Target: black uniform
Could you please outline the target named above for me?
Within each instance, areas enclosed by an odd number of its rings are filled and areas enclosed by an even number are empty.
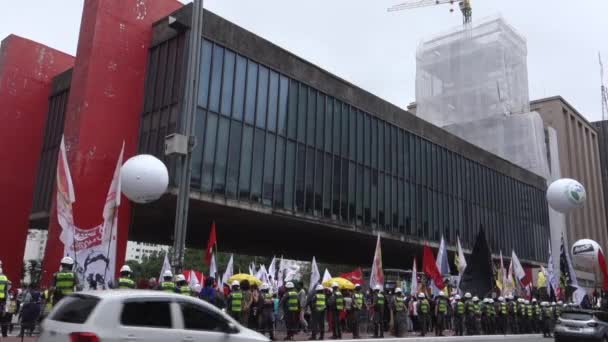
[[[274,305],[273,300],[273,296],[266,289],[262,293],[262,306],[260,320],[260,325],[261,333],[264,334],[268,333],[271,340],[274,339],[273,318]]]
[[[351,317],[353,337],[355,338],[359,338],[359,326],[361,313],[364,309],[365,301],[364,295],[357,289],[352,296],[352,312],[351,310],[352,319]]]
[[[407,310],[406,306],[405,297],[401,294],[393,296],[393,306],[394,328],[396,337],[401,337],[404,329],[403,328],[405,324],[407,317]]]
[[[375,291],[373,295],[373,300],[374,316],[373,320],[374,326],[374,337],[379,337],[384,338],[384,319],[385,299],[384,295],[380,291]]]
[[[318,333],[319,335],[319,339],[322,340],[324,339],[324,324],[325,316],[327,305],[326,300],[326,296],[323,290],[318,291],[309,299],[308,304],[310,306],[312,315],[312,335],[311,339],[316,339]]]
[[[454,308],[454,323],[455,327],[454,328],[456,337],[457,336],[462,336],[464,335],[465,313],[465,304],[461,300],[457,300],[455,303]]]

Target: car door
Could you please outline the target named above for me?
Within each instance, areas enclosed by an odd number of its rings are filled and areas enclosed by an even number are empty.
[[[176,329],[174,329],[175,323],[170,299],[152,298],[135,298],[124,301],[122,311],[120,315],[120,325],[117,329],[116,334],[118,340],[126,342],[139,342],[150,341],[155,342],[178,341],[179,335]]]
[[[240,341],[237,334],[230,333],[229,321],[217,313],[202,306],[188,301],[181,301],[177,303],[182,316],[183,326],[182,333],[183,337],[180,341],[188,342],[192,341],[219,342],[229,342]]]

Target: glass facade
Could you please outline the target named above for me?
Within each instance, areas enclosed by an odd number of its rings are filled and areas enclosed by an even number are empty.
[[[309,215],[363,230],[381,230],[420,240],[437,241],[443,236],[453,246],[458,235],[465,247],[472,248],[477,233],[482,226],[493,251],[507,253],[513,248],[520,257],[542,261],[547,254],[549,228],[547,208],[543,190],[518,181],[363,111],[351,105],[205,39],[202,49],[201,83],[196,121],[197,146],[193,158],[192,186],[198,190],[291,212]]]

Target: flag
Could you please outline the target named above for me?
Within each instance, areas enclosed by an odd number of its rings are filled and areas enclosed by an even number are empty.
[[[486,297],[494,287],[492,257],[485,235],[483,228],[481,228],[476,239],[470,259],[476,261],[466,268],[461,281],[461,286],[464,291],[475,293],[480,297]]]
[[[276,259],[273,255],[273,257],[270,264],[267,269],[269,275],[272,279],[272,281],[275,281],[276,275]]]
[[[460,283],[465,270],[466,270],[467,266],[467,264],[465,256],[460,242],[459,237],[457,237],[457,250],[458,248],[456,259],[455,257],[455,262],[458,272],[458,281],[457,288],[460,289]]]
[[[556,274],[555,274],[553,261],[552,252],[551,242],[549,240],[549,255],[547,271],[549,286],[547,286],[547,293],[551,298],[551,293],[552,289],[554,293],[557,296],[560,291],[558,290],[559,286],[559,283]]]
[[[277,276],[277,286],[280,288],[284,286],[284,276],[286,265],[282,255],[280,260],[279,263],[279,264]]]
[[[497,271],[496,282],[496,286],[501,290],[501,294],[504,295],[504,276],[505,272],[504,269],[502,251],[500,251],[500,266],[498,270]]]
[[[164,257],[163,265],[161,269],[159,278],[159,282],[162,281],[165,271],[171,271],[171,266],[168,257],[167,252]]]
[[[253,264],[252,262],[249,266],[249,274],[253,276],[254,275],[254,271]]]
[[[383,289],[384,287],[384,276],[382,266],[381,244],[380,240],[380,236],[378,234],[376,247],[371,271],[370,280],[370,288],[373,289],[378,285]]]
[[[439,249],[438,251],[437,258],[436,262],[437,268],[442,276],[445,275],[450,275],[450,268],[448,260],[448,254],[446,244],[444,239],[442,235]]]
[[[513,277],[513,261],[511,260],[508,270],[507,280],[506,282],[508,285],[508,290],[509,294],[513,294],[513,293],[515,289],[515,283]]]
[[[415,297],[417,296],[418,286],[417,274],[417,270],[416,259],[414,258],[413,266],[412,268],[411,287],[411,295]]]
[[[560,287],[566,291],[566,298],[575,291],[578,287],[578,283],[577,278],[572,265],[568,249],[565,243],[563,234],[562,232],[560,251]]]
[[[67,154],[64,140],[64,136],[62,136],[58,157],[56,173],[57,190],[56,197],[56,206],[58,222],[62,230],[60,234],[60,240],[64,245],[64,255],[70,255],[74,256],[72,249],[74,242],[74,229],[73,210],[72,206],[75,201],[75,194],[67,157]]]
[[[193,288],[197,285],[200,285],[200,282],[194,270],[190,270],[188,282],[189,282],[189,285],[190,289],[195,289]]]
[[[598,264],[600,268],[603,278],[603,290],[608,290],[608,278],[606,261],[602,251],[600,249],[598,252]]]
[[[211,229],[210,233],[206,250],[205,259],[205,263],[209,265],[211,261],[213,252],[213,248],[215,247],[217,243],[215,222],[212,222]]]
[[[314,255],[312,260],[311,267],[311,272],[309,290],[314,290],[315,286],[319,283],[320,279],[320,275],[316,261]]]
[[[264,283],[271,285],[268,277],[268,273],[266,268],[265,265],[261,264],[257,273],[256,274],[256,278],[257,278]]]
[[[433,253],[430,247],[426,243],[423,250],[423,272],[432,280],[434,285],[439,289],[443,290],[445,286],[443,280],[443,279],[437,267]]]
[[[511,257],[513,268],[513,275],[514,273],[516,279],[520,282],[523,287],[527,286],[529,284],[523,282],[526,277],[526,273],[514,251],[512,251],[512,257]]]
[[[216,254],[212,253],[210,265],[209,270],[209,275],[215,278],[217,278],[218,271],[216,262],[215,255]]]
[[[322,283],[323,283],[331,279],[332,277],[327,268],[326,268],[324,272],[323,278],[322,279]]]
[[[342,273],[341,272],[340,277],[344,278],[350,281],[354,284],[359,284],[360,286],[363,282],[363,274],[361,268],[356,268],[356,269],[350,272],[346,273]]]
[[[234,271],[233,270],[233,256],[231,253],[231,255],[222,278],[222,284],[224,284],[231,285],[229,284],[228,283],[228,279],[233,276]],[[215,276],[210,273],[210,276],[214,277]]]

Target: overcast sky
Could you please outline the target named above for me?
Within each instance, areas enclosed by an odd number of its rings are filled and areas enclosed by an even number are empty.
[[[449,4],[392,13],[386,13],[386,8],[401,2],[392,0],[205,0],[205,7],[247,29],[353,83],[391,102],[403,107],[415,100],[415,54],[417,46],[422,39],[458,26],[462,19],[456,4],[451,14]],[[527,39],[530,99],[561,95],[591,121],[601,120],[600,79],[597,52],[601,51],[608,65],[608,0],[473,0],[473,19],[501,15]],[[42,43],[71,54],[76,50],[83,0],[0,1],[0,38],[13,33]]]

